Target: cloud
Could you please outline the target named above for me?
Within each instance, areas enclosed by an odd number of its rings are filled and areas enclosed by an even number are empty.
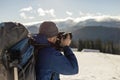
[[[99,15],[97,16],[101,16],[103,14],[99,12],[95,14]]]
[[[97,14],[93,13],[85,13],[81,11],[80,10],[79,14],[81,17],[92,16],[97,16],[102,14],[100,13],[95,13]]]
[[[35,12],[32,11],[33,8],[30,6],[26,8],[22,8],[20,11],[21,13],[20,14],[21,18],[26,19],[34,19],[36,17],[30,16],[26,16],[31,13],[31,14]]]
[[[84,13],[80,11],[80,13],[79,11],[80,16],[84,16]]]
[[[31,11],[33,8],[30,6],[26,8],[22,8],[20,11],[20,12],[27,11]]]
[[[27,19],[27,17],[25,13],[23,12],[21,14],[20,12],[20,16],[24,19]]]
[[[28,19],[34,19],[36,17],[30,16],[29,15]]]
[[[120,20],[120,16],[114,16],[108,15],[104,15],[100,13],[98,14],[99,13],[93,14],[89,14],[91,13],[87,14],[86,12],[86,16],[84,15],[85,16],[75,17],[68,17],[61,19],[63,18],[59,19],[55,19],[50,21],[58,22],[62,22],[71,21],[71,20],[76,23],[83,22],[86,24],[87,24],[86,21],[89,21],[87,22],[94,20],[92,21],[99,22],[107,22],[114,21],[118,21],[119,23],[115,23],[118,24],[119,24],[120,27]],[[88,23],[88,25],[89,25],[89,24]],[[114,25],[115,25],[116,24],[114,24]]]
[[[41,8],[40,7],[37,11],[39,15],[40,16],[51,15],[52,17],[56,17],[55,12],[55,10],[53,9],[48,10],[44,10]]]
[[[120,25],[120,19],[120,15],[116,16],[105,14],[103,14],[99,12],[95,13],[91,13],[87,12],[87,13],[81,11],[80,10],[79,15],[78,17],[68,16],[65,18],[50,18],[49,20],[56,22],[60,22],[67,21],[67,22],[71,21],[75,22],[75,24],[79,23],[80,22],[85,22],[83,23],[87,25],[86,21],[89,22],[93,20],[93,21],[98,22],[107,22],[105,21],[110,22],[111,20],[118,21],[119,23],[115,23]],[[53,9],[49,9],[45,10],[41,8],[40,8],[35,12],[39,13],[39,16],[45,16],[46,17],[47,16],[48,18],[48,15],[53,17],[57,16],[55,14],[55,10]],[[22,13],[21,12],[21,16],[24,18],[26,18],[27,17],[28,18],[26,15]],[[71,15],[71,12],[67,11],[66,10],[66,14]],[[40,21],[45,21],[45,19],[44,19]],[[32,19],[35,17],[31,18],[33,17],[30,18]]]
[[[65,18],[61,19],[63,18],[59,19],[54,19],[50,21],[58,22],[61,22],[69,20],[73,20],[76,19],[71,17],[67,17]]]
[[[79,14],[81,17],[92,16],[102,16],[102,13],[98,12],[99,13],[88,13],[90,12],[85,13],[81,11],[80,10]]]
[[[51,15],[53,17],[57,16],[55,14],[55,10],[53,9],[51,9],[46,12]]]
[[[66,11],[66,14],[70,16],[72,16],[72,12]]]
[[[46,15],[45,11],[41,8],[40,7],[37,11],[40,17],[41,16],[45,16]]]
[[[34,19],[36,17],[31,16],[27,16],[23,11],[22,13],[20,13],[21,18],[26,19]]]
[[[28,26],[41,23],[41,21],[35,21],[37,22],[33,22],[23,23],[23,24]]]

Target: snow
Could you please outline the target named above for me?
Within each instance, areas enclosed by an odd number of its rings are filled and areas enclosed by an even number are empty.
[[[95,52],[80,52],[74,51],[74,53],[76,56],[78,60],[79,66],[79,73],[75,75],[60,75],[61,79],[62,80],[120,80],[120,55],[115,55],[102,53],[98,52],[99,53]]]
[[[100,52],[100,50],[88,49],[84,49],[80,52]]]
[[[75,75],[60,75],[61,79],[62,80],[120,80],[120,55],[116,55],[108,54],[97,52],[77,52],[76,49],[73,49],[74,53],[76,56],[78,60],[79,68],[79,73]],[[3,79],[2,75],[0,75],[0,80],[4,80],[6,79]]]

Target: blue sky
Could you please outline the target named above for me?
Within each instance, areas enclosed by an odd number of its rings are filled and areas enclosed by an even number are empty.
[[[120,16],[120,9],[119,11],[120,5],[120,0],[0,0],[0,22],[11,21],[13,21],[23,23],[27,23],[39,21],[49,20],[60,19],[64,19],[69,17],[74,18],[78,18],[88,16],[98,16],[103,15],[116,16]]]

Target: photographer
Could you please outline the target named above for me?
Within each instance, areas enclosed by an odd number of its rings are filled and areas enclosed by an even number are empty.
[[[55,23],[49,21],[45,21],[47,22],[44,22],[40,25],[39,34],[33,36],[35,37],[33,37],[38,44],[46,44],[46,47],[44,47],[38,51],[37,55],[36,66],[36,80],[60,80],[59,75],[59,74],[68,75],[77,74],[78,72],[78,65],[77,60],[75,56],[69,46],[71,42],[70,36],[69,35],[64,39],[65,38],[61,38],[59,45],[62,46],[64,54],[64,55],[58,50],[57,50],[55,46],[56,44],[58,32],[58,29]]]

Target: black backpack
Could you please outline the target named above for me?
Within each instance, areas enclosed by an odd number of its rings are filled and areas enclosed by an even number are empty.
[[[25,27],[25,26],[19,23],[9,22],[4,22],[0,24],[0,75],[2,76],[0,76],[2,80],[13,80],[17,79],[15,77],[19,78],[16,80],[35,80],[35,67],[34,52],[34,48],[29,42],[30,39],[28,37],[28,31]],[[15,70],[17,70],[17,74],[18,73],[16,76]]]

